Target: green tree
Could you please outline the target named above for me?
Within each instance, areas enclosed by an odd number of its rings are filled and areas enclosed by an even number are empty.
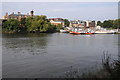
[[[20,22],[17,20],[13,19],[9,19],[3,23],[3,29],[10,31],[14,31],[15,32],[19,30]]]
[[[47,32],[52,31],[49,29],[55,29],[53,25],[51,25],[51,24],[47,18],[46,16],[42,15],[41,16],[37,16],[33,18],[34,17],[30,17],[26,19],[26,21],[27,31],[32,32]]]
[[[68,19],[64,19],[64,22],[65,26],[69,26],[70,22],[69,23]]]
[[[56,30],[59,31],[61,29],[63,29],[62,24],[58,24],[56,27]]]
[[[97,26],[101,26],[102,28],[102,22],[101,21],[97,21]]]
[[[21,18],[20,22],[20,26],[23,27],[25,27],[26,21],[25,23],[26,18]]]
[[[51,32],[55,31],[55,26],[50,23],[46,16],[42,15],[41,16],[37,16],[33,17],[22,18],[21,21],[19,21],[15,19],[8,19],[8,20],[3,22],[3,27],[5,31],[12,31],[17,32],[15,31],[24,32],[28,32],[26,31],[31,32]],[[59,28],[62,26],[60,25],[57,27]]]
[[[117,19],[113,21],[113,27],[112,28],[116,29],[120,28],[120,19]]]
[[[52,23],[48,23],[48,27],[47,25],[48,29],[47,27],[47,32],[55,32],[56,28],[56,26],[51,24]]]
[[[113,24],[112,20],[105,20],[103,23],[103,27],[106,28],[112,28]]]
[[[34,18],[32,17],[27,17],[25,21],[26,24],[25,25],[27,28],[31,27],[32,21],[34,21]]]
[[[40,15],[42,16],[37,16],[36,15],[35,20],[47,20],[47,17],[44,15]]]

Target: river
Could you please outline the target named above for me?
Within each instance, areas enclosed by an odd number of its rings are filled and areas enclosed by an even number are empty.
[[[94,69],[94,67],[99,66],[101,63],[102,57],[104,52],[111,54],[112,59],[117,59],[118,51],[118,35],[120,34],[104,34],[84,35],[73,35],[65,33],[53,33],[45,34],[47,33],[34,34],[30,33],[28,34],[3,34],[2,37],[2,74],[3,78],[32,78],[59,77],[69,70],[71,66],[75,69],[78,69],[82,71],[80,72],[83,72],[88,69]]]

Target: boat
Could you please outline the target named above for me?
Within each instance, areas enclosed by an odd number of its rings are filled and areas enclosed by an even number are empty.
[[[94,34],[94,32],[79,32],[69,31],[70,34]]]
[[[67,33],[69,31],[65,30],[62,30],[61,28],[60,32],[63,33]]]
[[[105,31],[95,31],[95,34],[107,34],[107,32]]]
[[[85,30],[77,28],[75,28],[70,31],[68,32],[71,34],[94,34],[94,31],[93,31],[89,29],[85,29]]]
[[[115,31],[111,30],[99,30],[94,32],[96,33],[94,34],[112,34],[117,33]]]
[[[70,34],[82,34],[79,32],[69,31]]]

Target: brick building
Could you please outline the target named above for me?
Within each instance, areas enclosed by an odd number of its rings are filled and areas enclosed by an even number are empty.
[[[3,19],[16,19],[20,21],[22,18],[26,18],[32,16],[30,17],[34,16],[34,11],[32,11],[34,10],[30,11],[30,16],[29,13],[25,14],[21,14],[19,11],[17,14],[14,14],[14,12],[10,14],[8,14],[7,11],[4,17],[3,15]]]

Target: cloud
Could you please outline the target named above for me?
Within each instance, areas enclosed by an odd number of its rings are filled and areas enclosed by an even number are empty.
[[[60,3],[56,2],[18,2],[20,3],[16,2],[12,3],[11,1],[11,3],[5,2],[3,5],[3,13],[4,15],[6,11],[7,12],[10,13],[15,12],[15,13],[19,11],[22,13],[26,13],[25,14],[31,11],[32,10],[34,10],[36,15],[45,15],[49,17],[59,17],[71,19],[80,19],[85,20],[89,19],[100,20],[109,19],[113,19],[117,18],[118,14],[118,8],[117,4],[119,3],[111,2],[58,2]]]
[[[2,0],[2,2],[118,2],[120,0]]]

